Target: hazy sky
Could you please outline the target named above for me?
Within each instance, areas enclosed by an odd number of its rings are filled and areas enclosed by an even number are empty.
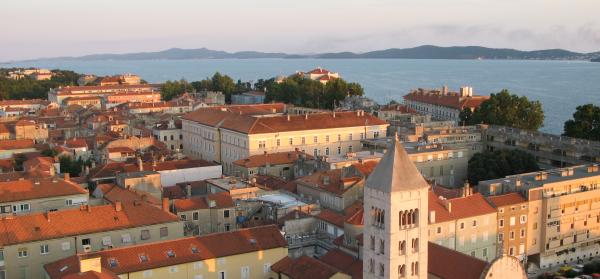
[[[154,0],[0,0],[0,61],[57,56],[74,56],[97,53],[117,53],[161,50],[174,47],[185,48],[207,48],[230,51],[249,50],[306,53],[338,51],[351,51],[358,52],[395,47],[410,47],[426,44],[444,45],[477,45],[523,49],[562,48],[584,52],[600,50],[600,0],[328,0]]]

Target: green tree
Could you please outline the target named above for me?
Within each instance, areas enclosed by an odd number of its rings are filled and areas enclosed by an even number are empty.
[[[510,175],[529,172],[538,171],[539,167],[533,155],[519,150],[514,149],[510,150],[485,151],[480,153],[476,153],[468,162],[468,179],[471,185],[477,185],[479,181],[500,178]]]
[[[181,81],[171,81],[169,80],[164,83],[161,87],[161,93],[163,100],[167,101],[177,97],[184,93],[185,92],[190,91],[194,88],[184,79],[179,80]]]
[[[512,95],[507,89],[502,91],[491,95],[490,99],[484,102],[474,111],[470,122],[465,122],[466,125],[470,125],[482,123],[500,125],[529,130],[537,130],[543,125],[544,117],[544,113],[540,101],[529,101],[527,97],[523,96]]]
[[[473,111],[469,108],[465,108],[460,112],[459,117],[459,124],[463,125],[472,125],[476,123],[473,123]]]
[[[588,104],[577,107],[572,119],[568,120],[564,123],[564,131],[563,135],[571,137],[586,139],[591,140],[600,141],[600,107],[592,104]]]

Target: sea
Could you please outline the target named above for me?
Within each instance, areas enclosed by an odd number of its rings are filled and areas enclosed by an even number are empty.
[[[217,71],[230,76],[236,80],[251,81],[292,74],[298,71],[307,71],[317,67],[322,67],[340,74],[346,81],[357,82],[364,87],[366,96],[380,103],[386,103],[392,100],[402,101],[402,97],[412,89],[421,88],[439,88],[446,85],[452,90],[457,90],[462,86],[473,86],[474,94],[487,95],[507,89],[514,94],[526,96],[531,100],[538,100],[542,103],[545,114],[545,121],[541,131],[556,134],[562,134],[564,122],[571,118],[577,106],[589,103],[600,105],[600,64],[584,61],[489,60],[396,59],[203,59],[181,60],[92,60],[47,60],[0,64],[0,67],[24,67],[57,68],[98,75],[109,75],[123,73],[134,73],[151,83],[159,83],[168,80],[185,79],[189,81],[199,80],[211,76]]]

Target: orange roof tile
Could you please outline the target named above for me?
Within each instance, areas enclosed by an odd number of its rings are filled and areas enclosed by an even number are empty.
[[[311,175],[300,178],[295,181],[300,185],[305,185],[325,191],[335,194],[339,195],[343,193],[359,182],[365,180],[360,177],[352,177],[342,178],[342,169],[333,169],[335,170],[321,171],[317,171]],[[328,182],[325,181],[328,179]]]
[[[432,274],[439,278],[450,279],[478,279],[484,271],[488,264],[487,262],[460,252],[436,244],[428,241],[428,266],[427,270],[429,274]]]
[[[503,194],[505,195],[488,196],[487,198],[490,202],[491,205],[497,208],[500,207],[509,205],[513,205],[522,203],[527,202],[523,196],[520,193],[516,192],[511,192],[513,193]]]
[[[210,209],[210,202],[214,200],[215,204],[214,208],[220,208],[218,209],[235,207],[234,203],[229,192],[219,192],[221,193],[210,194],[204,197],[194,197],[186,199],[179,199],[175,200],[175,207],[178,212],[194,210],[205,209]]]
[[[428,92],[414,91],[404,96],[404,99],[417,102],[432,104],[458,109],[462,109],[466,107],[470,108],[474,108],[478,107],[481,103],[489,99],[489,96],[474,96],[462,97],[457,93],[452,93],[444,94],[433,92]]]
[[[435,217],[436,223],[460,219],[488,214],[496,213],[496,211],[484,198],[479,192],[466,197],[453,198],[453,199],[440,200],[432,191],[429,191],[429,211],[435,211]],[[443,204],[445,202],[450,202],[451,206],[450,207],[451,211],[448,211]]]
[[[106,250],[97,252],[73,256],[45,265],[44,268],[51,278],[61,278],[66,272],[70,273],[78,272],[78,257],[87,258],[101,257],[101,263],[102,267],[116,274],[121,274],[205,260],[286,247],[287,243],[276,226],[272,225],[238,230],[230,232],[216,233],[202,236],[182,238],[174,240],[165,241]],[[109,259],[113,259],[118,263],[114,266],[109,266]],[[146,255],[147,262],[140,262],[140,255]],[[169,250],[173,252],[173,258],[166,255]],[[59,271],[67,265],[65,272]]]
[[[132,189],[125,189],[118,186],[114,184],[98,184],[103,193],[103,198],[110,203],[114,204],[118,201],[127,203],[137,201],[142,201],[147,202],[150,204],[161,205],[161,201],[155,197],[141,192],[137,192]]]
[[[336,268],[351,276],[354,279],[361,279],[363,270],[363,264],[362,260],[354,257],[346,253],[339,249],[330,249],[326,254],[319,258],[319,260]]]
[[[336,268],[314,258],[307,256],[302,256],[299,258],[293,259],[289,257],[284,258],[271,266],[272,271],[283,274],[292,279],[328,279],[337,273],[341,271]]]
[[[0,140],[0,150],[8,150],[21,149],[25,149],[34,148],[35,144],[33,140],[29,139],[21,139],[17,140]]]
[[[37,182],[32,179],[26,179],[8,182],[6,181],[0,182],[0,202],[2,203],[47,198],[83,194],[87,194],[87,191],[76,184],[59,178],[36,178]]]
[[[178,222],[179,218],[175,215],[164,211],[160,208],[143,203],[122,203],[122,209],[117,212],[114,205],[106,205],[90,207],[84,206],[82,208],[26,215],[6,217],[0,220],[0,245],[5,246],[43,240],[122,229],[174,222]]]
[[[334,225],[340,228],[344,228],[344,222],[346,218],[344,215],[330,209],[323,209],[319,214],[315,216],[317,218]]]

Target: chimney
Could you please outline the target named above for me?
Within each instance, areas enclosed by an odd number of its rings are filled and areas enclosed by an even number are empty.
[[[450,213],[452,212],[451,203],[449,200],[443,200],[443,205],[448,212]]]
[[[115,201],[115,211],[118,212],[122,211],[122,203],[119,201]]]
[[[137,164],[140,172],[143,171],[143,165],[142,161],[141,156],[137,156]]]
[[[89,258],[78,257],[79,259],[79,265],[80,273],[82,273],[90,271],[94,271],[100,273],[102,272],[101,267],[101,257]]]
[[[64,174],[64,180],[66,181],[70,181],[70,173],[66,172]]]
[[[305,114],[305,119],[308,119],[308,113]]]
[[[289,113],[287,116],[287,121],[290,121],[291,119],[291,117]]]
[[[186,195],[189,199],[192,195],[192,190],[191,185],[189,182],[186,186]]]
[[[169,199],[167,198],[163,198],[162,201],[162,210],[165,212],[170,212],[169,205]]]
[[[448,91],[448,86],[444,85],[442,88],[442,93],[443,95],[447,95]]]
[[[467,197],[471,195],[471,190],[470,186],[468,182],[465,182],[462,190],[462,195],[463,197]]]
[[[334,110],[332,114],[333,118],[337,117],[336,116],[336,114]]]
[[[435,211],[433,210],[431,210],[429,214],[429,220],[430,224],[436,223],[435,222]]]

